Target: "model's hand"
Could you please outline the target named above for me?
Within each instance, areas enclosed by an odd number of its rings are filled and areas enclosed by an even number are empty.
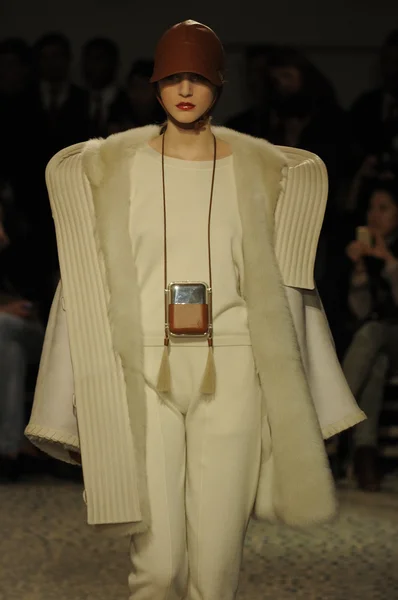
[[[8,303],[0,307],[0,312],[6,313],[20,318],[25,319],[31,316],[32,312],[32,305],[29,301],[25,300],[16,300]]]

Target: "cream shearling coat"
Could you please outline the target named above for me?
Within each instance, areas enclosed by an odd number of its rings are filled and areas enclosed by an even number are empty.
[[[88,523],[124,533],[145,532],[151,524],[145,473],[145,396],[142,372],[143,354],[139,291],[128,229],[132,163],[137,148],[160,133],[158,127],[145,127],[67,148],[52,158],[47,169],[47,182],[57,235],[62,283],[57,290],[48,325],[32,413],[25,435],[38,447],[61,460],[71,462],[68,450],[81,451]],[[327,196],[327,174],[320,158],[302,150],[275,147],[266,142],[222,128],[214,128],[215,135],[232,146],[243,237],[246,300],[254,357],[264,396],[262,465],[254,513],[258,518],[278,519],[294,527],[324,521],[335,515],[336,503],[334,488],[322,440],[364,420],[347,386],[336,357],[328,326],[314,285],[313,267]]]

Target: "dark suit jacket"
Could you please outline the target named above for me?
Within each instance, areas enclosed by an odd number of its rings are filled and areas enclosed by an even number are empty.
[[[74,84],[70,84],[69,93],[65,102],[51,115],[44,105],[42,99],[39,87],[34,91],[34,109],[37,113],[42,134],[42,147],[46,163],[57,152],[67,146],[83,141],[89,137],[89,100],[87,92]]]
[[[352,130],[356,141],[359,145],[364,156],[372,154],[378,155],[385,150],[389,143],[389,139],[391,133],[383,122],[383,110],[384,94],[383,90],[379,88],[367,92],[363,94],[356,100],[351,109],[350,115]]]

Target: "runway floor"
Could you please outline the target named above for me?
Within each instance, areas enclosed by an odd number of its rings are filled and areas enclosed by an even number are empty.
[[[251,522],[246,541],[238,600],[391,600],[398,599],[398,478],[396,474],[385,481],[383,492],[379,494],[366,494],[358,491],[349,483],[342,483],[339,487],[341,506],[339,518],[335,523],[302,532],[293,531],[284,527]],[[79,484],[44,478],[13,485],[0,485],[0,600],[124,600],[128,599],[127,578],[129,567],[127,540],[109,540],[92,531],[85,523],[85,509],[82,499],[82,490]]]

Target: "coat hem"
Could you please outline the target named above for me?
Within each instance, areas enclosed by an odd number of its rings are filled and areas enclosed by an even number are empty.
[[[326,427],[322,428],[322,434],[325,440],[329,438],[342,432],[343,431],[352,427],[367,419],[367,417],[364,412],[359,409],[355,413],[341,420]]]

